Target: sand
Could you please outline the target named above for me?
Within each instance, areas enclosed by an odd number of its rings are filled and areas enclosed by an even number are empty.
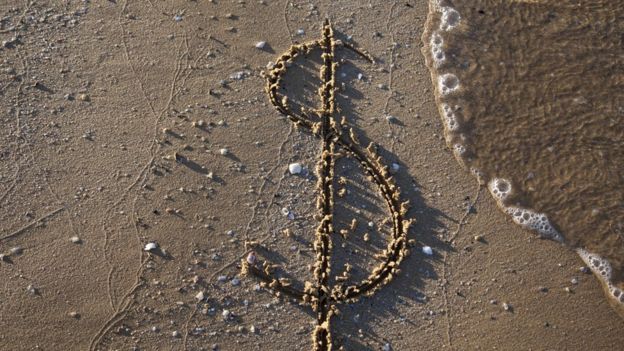
[[[351,350],[473,349],[544,350],[616,349],[624,341],[621,318],[610,308],[595,277],[579,271],[583,264],[575,253],[558,244],[542,240],[514,225],[446,148],[428,71],[419,48],[428,6],[425,1],[391,2],[189,1],[124,2],[1,4],[0,39],[8,41],[0,51],[1,136],[0,143],[0,252],[8,255],[15,246],[23,249],[0,262],[0,350],[161,350],[311,349],[311,334],[316,322],[309,309],[258,288],[255,276],[240,277],[237,264],[247,251],[246,242],[262,241],[258,253],[279,264],[299,283],[312,275],[307,266],[313,264],[315,165],[321,143],[279,115],[268,101],[261,72],[295,41],[317,40],[324,17],[330,18],[339,37],[352,36],[355,42],[379,60],[374,66],[347,53],[336,78],[345,85],[336,101],[361,139],[377,142],[385,164],[399,164],[394,176],[411,208],[406,215],[415,221],[407,236],[416,241],[395,279],[370,297],[342,306],[331,322],[336,346]],[[340,213],[369,204],[363,214],[379,224],[384,217],[375,188],[366,186],[353,164],[346,157],[341,169],[353,185]],[[314,108],[317,71],[294,67],[293,98]],[[380,234],[358,252],[339,246],[335,268],[349,261],[366,268],[385,236]],[[297,161],[305,167],[301,175],[290,175],[287,167]],[[156,242],[161,250],[149,252],[143,250],[147,243]],[[432,257],[421,252],[423,244],[432,248]],[[255,47],[259,41],[267,42],[262,50]],[[469,203],[474,209],[465,216]]]

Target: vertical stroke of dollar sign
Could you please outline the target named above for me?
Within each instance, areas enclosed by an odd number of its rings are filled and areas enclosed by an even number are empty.
[[[317,167],[318,180],[317,213],[315,217],[319,222],[315,235],[314,246],[316,257],[313,282],[305,282],[303,290],[293,287],[288,280],[274,277],[272,266],[268,261],[259,264],[253,251],[242,263],[243,274],[253,274],[278,295],[285,294],[298,300],[301,304],[310,305],[316,316],[317,325],[313,333],[313,351],[327,351],[332,349],[332,340],[330,322],[332,316],[338,312],[337,303],[353,303],[363,296],[369,296],[399,273],[399,264],[408,253],[407,232],[411,222],[404,218],[407,210],[407,202],[401,202],[399,189],[376,153],[373,143],[364,149],[359,144],[353,130],[348,128],[344,118],[339,125],[335,119],[335,76],[337,65],[335,58],[335,50],[339,47],[351,50],[369,61],[374,62],[371,56],[349,44],[334,39],[334,34],[330,22],[326,20],[322,29],[322,39],[302,44],[293,45],[288,51],[280,56],[273,68],[266,76],[267,82],[266,90],[271,102],[280,113],[286,116],[299,127],[306,129],[322,140],[321,154]],[[381,262],[369,275],[366,279],[351,285],[337,283],[333,287],[329,285],[332,246],[334,197],[333,190],[335,155],[337,149],[341,149],[351,157],[355,158],[369,178],[376,185],[388,208],[392,225],[392,233],[386,249],[376,255]],[[287,68],[297,56],[309,54],[313,50],[321,50],[322,64],[320,71],[321,84],[319,91],[321,108],[312,112],[308,111],[294,112],[288,105],[288,98],[279,92]]]

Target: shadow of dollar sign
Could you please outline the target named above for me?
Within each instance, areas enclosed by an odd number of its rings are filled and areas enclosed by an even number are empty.
[[[356,301],[362,296],[369,296],[399,273],[399,264],[408,253],[407,244],[407,232],[411,221],[404,218],[407,210],[407,202],[400,201],[400,191],[375,150],[373,143],[366,148],[361,147],[352,129],[347,128],[345,120],[339,124],[334,118],[336,85],[335,76],[337,64],[335,57],[336,48],[344,48],[352,51],[374,64],[371,56],[349,44],[336,40],[330,22],[326,20],[322,29],[322,39],[292,46],[288,51],[280,56],[273,68],[266,76],[267,81],[266,90],[271,102],[280,113],[286,116],[299,127],[306,129],[322,140],[322,148],[316,171],[318,175],[317,218],[319,222],[316,231],[314,245],[316,256],[313,282],[305,282],[303,290],[295,288],[285,279],[278,279],[272,273],[272,265],[265,260],[261,265],[253,252],[242,262],[242,274],[254,274],[278,295],[284,294],[294,298],[303,304],[310,305],[316,316],[317,324],[313,334],[313,351],[327,351],[332,349],[332,340],[330,324],[332,315],[336,313],[336,305],[340,303],[351,303]],[[391,217],[392,235],[386,249],[375,256],[382,261],[365,279],[352,285],[337,284],[332,287],[329,283],[332,246],[334,196],[333,192],[335,153],[338,148],[357,160],[363,170],[376,185],[388,208]],[[279,92],[287,68],[297,56],[310,53],[314,48],[321,51],[322,65],[320,71],[321,85],[319,92],[321,103],[320,109],[310,113],[304,111],[296,112],[288,107],[288,98]]]

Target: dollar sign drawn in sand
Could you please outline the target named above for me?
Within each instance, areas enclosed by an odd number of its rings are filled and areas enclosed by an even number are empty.
[[[316,171],[318,176],[317,215],[318,224],[313,245],[316,255],[313,282],[304,282],[302,290],[292,286],[287,279],[276,277],[273,272],[273,265],[266,261],[260,263],[253,252],[242,262],[242,274],[253,274],[278,296],[287,295],[305,305],[311,306],[317,321],[312,337],[314,351],[332,350],[332,337],[330,325],[332,315],[339,313],[337,305],[341,303],[353,303],[363,296],[369,296],[399,273],[399,265],[408,252],[407,232],[411,221],[404,218],[407,210],[407,202],[401,202],[399,189],[376,153],[373,143],[366,148],[360,146],[352,129],[348,128],[345,118],[338,124],[335,118],[335,97],[336,85],[335,76],[337,65],[335,54],[337,48],[349,49],[374,64],[371,56],[349,44],[334,39],[334,33],[330,22],[326,20],[322,29],[322,39],[302,44],[292,45],[288,51],[280,56],[273,68],[266,76],[267,81],[266,90],[271,102],[280,113],[286,116],[299,127],[308,130],[323,142]],[[338,150],[357,161],[370,180],[374,183],[388,208],[392,229],[392,233],[386,249],[374,256],[382,262],[362,281],[349,284],[343,282],[330,286],[333,221],[334,196],[333,191],[335,158]],[[319,89],[321,107],[311,112],[307,111],[297,112],[288,107],[288,98],[279,92],[287,68],[298,56],[309,54],[312,50],[321,51],[322,65],[320,71],[321,85]]]

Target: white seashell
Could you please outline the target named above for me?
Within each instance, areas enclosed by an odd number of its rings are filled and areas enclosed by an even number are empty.
[[[158,249],[158,244],[157,244],[153,242],[150,242],[146,244],[144,248],[144,251],[153,251],[157,249]]]
[[[257,261],[257,257],[255,253],[253,251],[248,254],[246,259],[247,263],[251,264],[252,266]]]
[[[422,249],[423,254],[430,256],[432,256],[433,255],[433,251],[431,247],[429,246],[423,246]]]
[[[290,173],[294,175],[296,174],[300,174],[302,171],[302,165],[299,163],[291,163],[288,168]]]

